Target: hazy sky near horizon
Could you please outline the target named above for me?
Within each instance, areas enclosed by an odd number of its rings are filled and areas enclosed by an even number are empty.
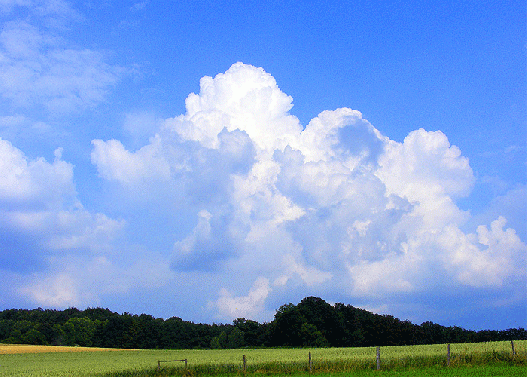
[[[420,323],[426,320],[473,329],[527,327],[526,54],[526,7],[524,1],[185,1],[170,2],[148,1],[0,0],[0,295],[0,309],[29,308],[106,307],[116,312],[144,313],[166,318],[173,316],[196,322],[229,322],[238,317],[270,322],[279,306],[311,295]]]

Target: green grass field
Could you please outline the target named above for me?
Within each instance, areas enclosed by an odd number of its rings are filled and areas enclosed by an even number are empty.
[[[343,372],[337,373],[327,373],[315,374],[319,377],[342,377],[346,376],[361,377],[381,376],[384,377],[429,377],[433,376],[444,377],[526,377],[526,368],[514,366],[480,366],[478,367],[469,367],[447,368],[442,367],[424,368],[406,370],[390,371],[378,371],[374,370],[354,371],[352,374]],[[307,373],[299,373],[294,375],[288,374],[283,374],[282,376],[309,377],[314,375]],[[280,376],[279,374],[273,374],[273,376]]]
[[[355,375],[369,375],[376,372],[376,347],[354,348],[301,349],[248,349],[226,350],[131,350],[84,352],[58,352],[2,354],[0,344],[0,376],[37,376],[41,377],[84,376],[164,376],[183,374],[184,363],[176,360],[188,359],[188,375],[221,375],[241,372],[243,355],[246,355],[248,374],[289,375],[293,372],[301,374],[308,371],[308,356],[310,351],[312,358],[313,372],[323,376],[342,375],[347,371],[353,371]],[[385,376],[424,376],[429,375],[452,376],[526,376],[527,341],[515,341],[516,357],[512,362],[510,342],[496,342],[473,344],[451,344],[451,368],[445,368],[447,345],[431,345],[381,348],[381,373]],[[158,360],[167,361],[161,364],[161,370],[157,372]]]

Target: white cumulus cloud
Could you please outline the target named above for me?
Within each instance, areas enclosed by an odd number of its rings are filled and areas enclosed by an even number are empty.
[[[126,224],[125,220],[114,219],[102,213],[93,213],[87,210],[77,198],[72,165],[62,159],[62,149],[56,149],[54,161],[49,162],[42,158],[31,159],[8,141],[0,139],[0,227],[2,234],[0,241],[0,282],[5,289],[5,295],[12,295],[18,292],[33,305],[66,307],[76,305],[86,305],[98,301],[100,294],[125,291],[134,286],[154,286],[152,282],[142,276],[157,276],[159,282],[171,275],[159,272],[168,270],[168,264],[165,269],[142,262],[142,269],[132,266],[121,266],[115,241],[121,237]],[[14,276],[18,284],[10,284]],[[115,276],[123,280],[118,285]],[[145,274],[145,269],[153,272]]]
[[[142,181],[150,179],[168,179],[170,172],[170,168],[168,164],[165,160],[160,149],[160,142],[158,137],[155,137],[150,144],[133,153],[126,150],[120,141],[116,140],[110,140],[105,142],[101,140],[93,140],[94,149],[91,156],[92,162],[98,166],[99,173],[105,178],[111,180],[115,180],[125,185],[130,185]]]
[[[237,62],[224,73],[201,79],[199,93],[188,95],[185,114],[166,119],[147,144],[136,151],[129,151],[117,140],[93,141],[92,161],[103,178],[120,183],[131,202],[137,199],[144,181],[154,180],[179,187],[170,195],[163,191],[162,200],[186,204],[185,215],[193,219],[195,225],[183,233],[173,232],[171,248],[164,253],[171,259],[171,267],[179,272],[202,270],[217,277],[217,285],[210,288],[218,298],[212,300],[219,315],[228,318],[264,315],[267,300],[287,302],[287,291],[322,292],[329,296],[367,299],[434,291],[443,287],[498,288],[518,274],[525,275],[525,268],[520,267],[526,247],[513,228],[507,227],[505,217],[495,217],[488,223],[478,224],[467,231],[471,218],[470,212],[460,209],[456,201],[470,194],[475,178],[467,158],[442,132],[419,129],[410,133],[402,143],[390,140],[365,119],[359,111],[345,108],[322,112],[304,127],[290,113],[293,99],[281,91],[273,77],[262,69]],[[151,185],[153,193],[164,189]]]
[[[216,305],[222,318],[228,318],[232,320],[238,318],[254,318],[259,315],[261,311],[265,309],[264,305],[265,301],[271,290],[268,279],[261,277],[259,277],[254,283],[246,296],[241,296],[235,297],[225,288],[220,290],[219,297],[216,303]]]

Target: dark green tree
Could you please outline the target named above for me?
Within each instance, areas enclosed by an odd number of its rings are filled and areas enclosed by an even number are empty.
[[[337,303],[335,306],[335,311],[336,311],[340,321],[342,330],[342,336],[340,346],[349,347],[358,347],[365,344],[365,340],[362,329],[362,325],[360,319],[359,314],[361,310],[349,305],[345,305],[341,303]]]
[[[342,344],[343,327],[338,315],[334,307],[320,298],[316,297],[305,297],[297,306],[297,308],[305,319],[307,323],[315,326],[317,330],[321,332],[322,337],[326,339],[328,345],[337,346]]]
[[[263,333],[264,326],[255,321],[249,320],[244,319],[246,318],[238,318],[233,321],[233,326],[243,332],[245,345],[250,347],[261,346],[265,341]]]
[[[283,305],[279,308],[271,325],[271,345],[276,346],[301,347],[303,344],[302,332],[301,331],[302,325],[307,323],[307,320],[296,306],[290,303],[290,304]]]
[[[25,344],[38,345],[44,345],[46,344],[46,340],[44,335],[34,328],[32,328],[20,337],[21,341],[21,343]]]
[[[88,318],[78,317],[74,317],[69,319],[62,327],[64,335],[64,340],[66,344],[71,346],[76,345],[82,346],[89,347],[93,345],[93,341],[94,335],[96,328],[96,324],[92,320]]]
[[[302,341],[302,346],[307,347],[329,347],[330,345],[326,338],[324,336],[321,331],[319,331],[315,325],[310,323],[303,323],[300,329],[300,334]]]
[[[244,337],[244,332],[239,329],[240,328],[234,327],[230,332],[228,335],[228,339],[226,348],[230,349],[234,349],[243,347],[246,345]]]

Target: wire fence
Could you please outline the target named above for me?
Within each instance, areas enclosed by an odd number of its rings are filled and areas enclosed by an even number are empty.
[[[375,352],[370,358],[366,357],[353,360],[342,360],[315,359],[310,351],[307,355],[307,359],[304,363],[300,362],[263,362],[249,364],[246,354],[242,355],[241,363],[237,365],[230,363],[212,365],[198,364],[190,367],[194,370],[212,374],[219,373],[244,372],[278,372],[307,371],[311,373],[315,371],[339,371],[358,369],[393,369],[399,367],[412,367],[442,365],[446,367],[470,364],[479,365],[494,362],[510,362],[522,365],[527,364],[527,354],[518,357],[515,347],[515,343],[511,339],[511,352],[502,351],[472,352],[465,352],[451,353],[451,344],[446,344],[443,355],[415,356],[407,355],[395,357],[390,352],[385,359],[382,354],[382,347],[376,347]],[[158,370],[161,369],[161,363],[184,362],[184,371],[189,369],[188,358],[178,360],[158,360]]]

